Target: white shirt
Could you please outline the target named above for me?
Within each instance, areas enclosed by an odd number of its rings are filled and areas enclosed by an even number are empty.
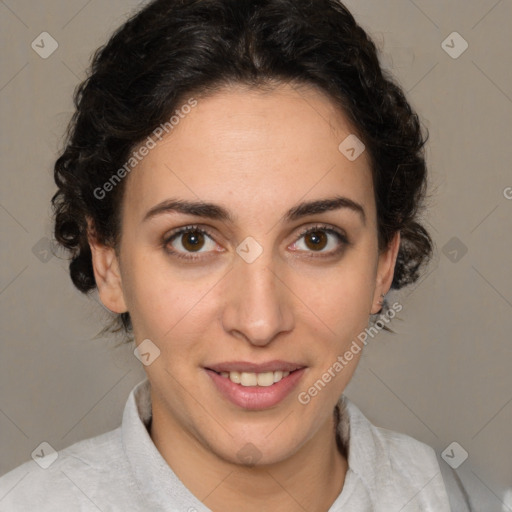
[[[151,415],[150,382],[146,379],[133,388],[126,403],[121,426],[107,433],[78,442],[58,452],[58,457],[47,469],[43,469],[34,460],[24,463],[0,478],[0,512],[30,511],[46,512],[53,511],[124,511],[209,512],[208,508],[185,487],[156,448],[147,430]],[[327,512],[414,512],[450,512],[450,506],[437,459],[433,449],[411,437],[374,426],[351,401],[343,395],[337,405],[339,411],[338,440],[348,448],[348,469],[342,491]],[[462,507],[451,510],[470,510]]]

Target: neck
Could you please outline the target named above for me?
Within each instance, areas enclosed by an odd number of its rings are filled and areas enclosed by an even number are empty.
[[[219,457],[181,429],[161,413],[160,407],[156,406],[153,410],[153,418],[150,430],[150,434],[156,447],[177,476],[189,490],[193,494],[214,512],[223,512],[227,509],[254,512],[264,510],[274,510],[326,512],[341,492],[348,466],[345,456],[339,451],[335,436],[335,419],[332,414],[314,436],[295,453],[285,460],[269,465],[248,467],[234,464]]]

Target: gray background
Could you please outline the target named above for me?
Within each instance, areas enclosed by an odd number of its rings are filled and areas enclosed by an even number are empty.
[[[439,454],[454,440],[470,454],[457,470],[478,511],[512,511],[512,347],[509,323],[512,306],[511,239],[512,191],[512,80],[511,0],[387,0],[350,0],[345,3],[382,49],[382,63],[396,75],[430,132],[428,159],[431,172],[431,195],[426,221],[438,248],[432,263],[418,283],[390,297],[403,303],[402,321],[394,321],[395,336],[384,332],[370,342],[347,394],[375,424],[406,433],[431,445]],[[2,179],[0,202],[1,255],[0,292],[2,335],[0,366],[0,421],[1,443],[0,474],[31,458],[31,452],[44,440],[57,450],[118,426],[129,390],[145,376],[131,346],[115,347],[115,339],[94,338],[108,316],[95,297],[87,298],[74,289],[67,273],[67,262],[47,252],[51,229],[49,200],[54,191],[52,167],[72,110],[72,91],[83,77],[91,54],[141,3],[134,0],[45,0],[0,0],[0,26],[2,57],[0,84]],[[30,45],[45,30],[58,42],[58,49],[44,60]],[[451,58],[441,43],[456,30],[470,45],[458,58]],[[460,40],[447,40],[454,53],[462,48]]]

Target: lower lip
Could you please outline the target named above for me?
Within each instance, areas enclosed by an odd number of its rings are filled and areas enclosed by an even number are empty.
[[[292,392],[305,372],[306,368],[302,368],[291,373],[286,377],[270,386],[265,387],[261,386],[245,386],[233,383],[228,377],[223,377],[212,370],[205,369],[220,393],[232,403],[242,408],[250,410],[260,410],[269,408],[275,406]]]

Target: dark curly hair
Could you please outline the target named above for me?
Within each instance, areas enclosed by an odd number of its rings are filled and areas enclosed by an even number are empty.
[[[314,86],[327,94],[348,118],[366,147],[371,160],[377,213],[379,249],[384,250],[398,230],[402,235],[392,286],[395,290],[417,281],[421,267],[432,255],[432,239],[417,219],[426,193],[427,174],[423,148],[428,137],[400,88],[381,68],[375,44],[338,0],[154,0],[133,16],[113,34],[108,43],[95,52],[88,78],[76,88],[74,99],[76,110],[70,122],[65,148],[55,164],[54,175],[58,190],[52,198],[55,216],[55,239],[71,253],[70,274],[75,287],[86,293],[96,288],[87,233],[87,218],[92,219],[97,241],[118,248],[123,181],[101,200],[96,193],[129,158],[132,150],[168,119],[186,97],[210,94],[230,84],[241,84],[261,88],[280,83]],[[128,312],[115,317],[111,330],[131,332],[131,321]]]

